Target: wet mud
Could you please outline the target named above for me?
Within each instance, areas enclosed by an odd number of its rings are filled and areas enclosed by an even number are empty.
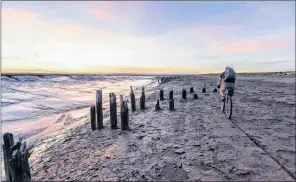
[[[83,181],[96,181],[100,180],[109,181],[127,180],[132,181],[168,180],[173,181],[204,181],[215,180],[219,181],[248,180],[256,181],[260,180],[269,181],[288,181],[295,180],[295,82],[285,82],[280,79],[267,80],[261,81],[252,77],[237,80],[237,88],[233,97],[234,103],[233,118],[230,122],[220,110],[219,101],[219,92],[211,92],[215,87],[217,79],[212,76],[196,76],[192,77],[183,77],[178,80],[168,82],[146,90],[146,110],[140,112],[139,103],[139,98],[136,97],[137,111],[130,114],[130,123],[131,131],[111,130],[107,113],[104,122],[105,128],[100,131],[91,131],[89,119],[89,114],[85,115],[83,124],[72,130],[37,144],[30,159],[32,177],[34,181],[46,180],[55,181],[61,180],[66,181],[76,180]],[[176,111],[169,111],[168,94],[170,90],[174,90],[175,106]],[[159,95],[160,88],[164,91],[164,100],[160,102],[161,111],[155,111],[154,107]],[[182,88],[187,90],[187,100],[181,99]],[[193,93],[188,93],[191,86],[198,95],[198,99],[193,99]],[[207,93],[202,93],[203,84],[207,84]]]

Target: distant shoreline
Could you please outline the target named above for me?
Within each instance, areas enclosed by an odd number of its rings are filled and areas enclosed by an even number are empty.
[[[199,74],[126,74],[122,73],[118,74],[86,74],[88,73],[82,74],[68,74],[50,73],[1,73],[1,76],[42,76],[40,77],[45,76],[157,76],[180,75],[201,75]]]
[[[284,72],[247,72],[237,73],[237,75],[242,76],[294,76],[296,75],[296,71],[288,71]],[[202,75],[206,75],[213,76],[221,74],[219,73],[210,73],[208,74],[204,74]]]
[[[101,74],[97,74],[79,73],[68,74],[64,73],[1,73],[1,76],[40,76],[38,77],[47,76],[163,76],[178,75],[182,76],[198,75],[218,75],[221,73],[213,73],[193,74],[150,74],[146,74],[120,73]],[[245,72],[237,73],[237,74],[242,76],[257,75],[267,75],[265,76],[272,75],[279,75],[294,76],[296,75],[296,71],[287,71],[285,72]]]

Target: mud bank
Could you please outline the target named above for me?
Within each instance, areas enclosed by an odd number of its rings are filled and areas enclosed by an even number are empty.
[[[131,181],[146,180],[178,180],[187,181],[200,180],[204,181],[211,180],[238,180],[291,181],[295,177],[295,82],[290,83],[280,80],[264,81],[250,78],[237,80],[237,89],[234,96],[234,111],[232,121],[228,120],[225,115],[220,112],[218,103],[219,95],[212,92],[216,83],[216,77],[206,76],[195,76],[193,77],[183,77],[178,80],[159,85],[146,91],[146,104],[148,109],[144,111],[139,111],[139,99],[137,99],[137,111],[130,114],[130,123],[131,131],[125,132],[119,130],[110,130],[108,112],[104,120],[105,128],[100,131],[91,131],[88,114],[84,117],[85,123],[68,132],[46,141],[37,145],[30,159],[32,177],[33,181],[48,180],[52,181],[65,180],[93,181],[104,180],[127,180]],[[199,97],[198,101],[193,99],[193,94],[188,93],[187,100],[181,100],[181,92],[184,87],[188,91],[192,85]],[[175,105],[176,111],[168,111],[168,90],[174,90]],[[160,101],[161,111],[154,111],[154,106],[159,96],[159,89],[164,89],[165,101]],[[207,86],[208,94],[202,94],[201,90],[205,82]]]

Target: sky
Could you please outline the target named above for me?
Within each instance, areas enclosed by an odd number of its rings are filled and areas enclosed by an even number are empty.
[[[295,71],[295,1],[182,1],[91,1],[26,1],[20,2],[7,1],[2,3],[2,17],[1,21],[2,33],[2,72],[51,72],[74,73],[188,73],[210,73],[223,71],[225,66],[231,66],[238,72],[283,71]]]

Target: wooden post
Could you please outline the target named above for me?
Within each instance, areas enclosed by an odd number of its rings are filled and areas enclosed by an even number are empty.
[[[173,98],[173,91],[172,89],[169,93],[169,99],[172,100]]]
[[[155,111],[161,110],[159,102],[159,100],[157,100],[157,102],[155,106]]]
[[[29,165],[28,160],[28,151],[26,147],[26,142],[23,142],[20,147],[16,148],[13,152],[11,162],[12,180],[13,181],[31,181],[31,177]]]
[[[143,110],[145,109],[145,98],[144,87],[142,87],[142,93],[140,99],[140,109]]]
[[[131,85],[130,87],[130,94],[131,104],[131,108],[132,112],[136,111],[136,105],[135,96]]]
[[[99,130],[103,128],[103,116],[102,111],[103,113],[102,102],[102,90],[97,90],[96,95],[96,113],[97,125],[97,129]]]
[[[190,93],[193,93],[194,91],[193,87],[190,88]]]
[[[174,105],[174,99],[170,99],[169,102],[169,110],[171,111],[175,110]]]
[[[110,103],[110,121],[111,129],[116,129],[117,127],[117,108],[116,97],[115,93],[109,93]]]
[[[198,95],[197,94],[193,94],[193,98],[196,99],[198,99]]]
[[[163,95],[163,90],[160,90],[160,100],[164,100]]]
[[[12,155],[11,147],[13,146],[14,142],[13,135],[10,133],[5,133],[3,136],[3,140],[4,144],[1,146],[3,147],[4,163],[5,171],[6,181],[12,181],[12,175],[10,169],[11,169],[9,160],[11,159]]]
[[[182,92],[182,98],[185,99],[186,99],[186,97],[187,93],[185,89],[183,89]]]
[[[123,101],[122,95],[120,96],[121,100],[121,129],[124,130],[129,130],[129,112],[128,108],[127,101]]]
[[[22,139],[20,139],[14,146],[13,135],[10,133],[5,133],[3,136],[4,142],[3,146],[4,158],[4,162],[6,177],[6,181],[31,181],[31,176],[30,169],[28,161],[29,153],[28,155],[28,150],[26,147],[26,142],[22,143]]]
[[[95,106],[94,105],[90,107],[90,114],[91,128],[92,130],[96,130],[96,117]]]
[[[125,129],[127,130],[131,129],[129,127],[129,113],[128,104],[126,100],[125,102],[125,107],[124,111],[125,115],[125,121],[126,125],[125,123]]]
[[[124,120],[123,116],[123,112],[124,104],[123,99],[123,95],[120,95],[120,110],[121,124],[121,128],[123,128],[123,118]]]
[[[204,86],[202,90],[202,93],[206,93],[206,84],[204,84]]]
[[[122,111],[123,105],[123,95],[120,95],[120,109],[121,107],[120,112],[120,116],[122,116],[123,109]],[[122,118],[121,117],[121,119],[122,119]]]

